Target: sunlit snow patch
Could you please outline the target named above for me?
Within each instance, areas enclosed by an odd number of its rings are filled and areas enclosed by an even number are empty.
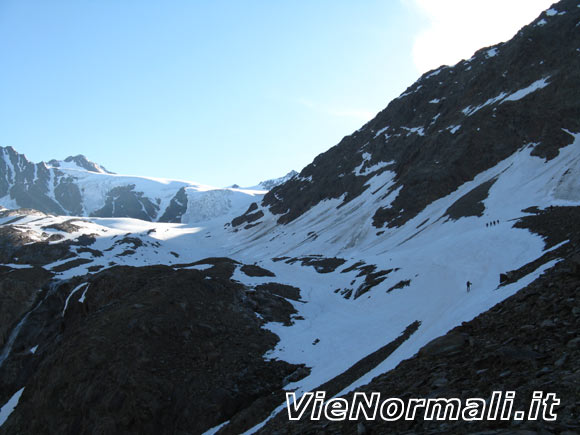
[[[22,394],[24,390],[24,386],[14,394],[8,401],[0,410],[0,426],[2,426],[16,407]]]

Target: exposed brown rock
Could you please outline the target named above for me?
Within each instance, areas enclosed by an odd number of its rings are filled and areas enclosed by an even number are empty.
[[[163,266],[141,268],[117,267],[99,273],[90,279],[83,304],[79,302],[80,292],[70,300],[63,319],[62,332],[52,338],[51,351],[43,354],[42,360],[28,381],[19,405],[10,418],[0,429],[0,433],[70,434],[95,433],[200,433],[243,412],[246,417],[236,419],[238,429],[245,430],[267,416],[272,406],[268,398],[278,392],[299,367],[280,361],[265,361],[262,355],[276,344],[277,337],[260,326],[264,323],[256,315],[243,287],[223,277],[196,270],[177,270]],[[78,282],[74,282],[58,292],[65,297]],[[280,297],[262,293],[263,300]]]

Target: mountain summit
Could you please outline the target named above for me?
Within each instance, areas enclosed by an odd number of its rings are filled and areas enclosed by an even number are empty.
[[[73,169],[76,167],[91,172],[109,174],[115,174],[107,170],[104,167],[89,160],[83,155],[77,155],[75,156],[69,156],[63,161],[52,160],[48,162],[48,165],[58,168],[66,168]],[[71,164],[73,165],[66,165]]]

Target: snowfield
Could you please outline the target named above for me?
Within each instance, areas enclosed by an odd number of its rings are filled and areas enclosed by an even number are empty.
[[[266,210],[258,225],[248,229],[231,228],[231,219],[244,213],[252,202],[259,202],[265,191],[230,188],[218,190],[199,186],[186,187],[190,206],[182,224],[157,223],[124,218],[79,218],[73,222],[80,230],[67,233],[42,227],[72,219],[42,214],[29,215],[16,222],[17,228],[34,233],[37,240],[46,240],[51,234],[60,233],[64,238],[51,244],[74,239],[84,234],[94,235],[96,242],[89,247],[106,254],[100,257],[86,251],[77,255],[89,262],[58,273],[58,277],[64,279],[87,273],[90,266],[108,267],[110,261],[120,265],[184,264],[210,257],[228,257],[246,264],[256,264],[275,273],[275,277],[250,277],[237,269],[233,278],[249,287],[268,282],[277,282],[301,288],[301,301],[290,301],[303,320],[295,319],[291,327],[272,322],[265,326],[281,338],[276,348],[263,357],[311,366],[310,376],[285,387],[296,391],[298,397],[340,374],[364,357],[395,339],[413,322],[420,321],[420,328],[382,363],[347,387],[343,393],[369,382],[375,376],[393,368],[401,361],[412,356],[424,345],[458,325],[473,318],[523,288],[558,260],[547,262],[515,283],[499,287],[499,274],[518,268],[540,257],[545,251],[545,244],[541,237],[525,229],[513,228],[515,221],[527,213],[521,211],[533,206],[544,208],[553,205],[580,205],[580,134],[574,135],[574,142],[561,150],[557,157],[549,161],[530,155],[535,144],[530,144],[458,188],[455,192],[430,204],[417,216],[398,228],[378,229],[372,226],[372,216],[379,206],[386,206],[398,196],[399,188],[393,190],[396,174],[386,169],[368,180],[368,190],[341,208],[343,198],[322,202],[287,225],[277,225],[275,216]],[[473,189],[495,179],[484,202],[482,216],[467,216],[454,220],[445,213],[450,206]],[[353,297],[365,280],[353,266],[361,262],[387,272],[385,279],[357,298],[343,296],[344,290],[351,289]],[[314,255],[342,258],[345,262],[329,273],[320,273],[315,267],[278,259],[282,257],[295,258]],[[67,297],[63,312],[73,303],[82,303],[89,288],[83,284],[73,289]],[[142,179],[141,183],[155,183],[158,196],[166,198],[161,181]],[[85,183],[86,189],[96,189],[98,174],[91,174]],[[377,165],[363,171],[362,166],[372,157],[366,154],[357,172],[373,174]],[[44,266],[51,269],[66,263],[69,259]],[[467,280],[473,283],[471,292],[466,291]],[[6,217],[0,223],[8,223],[14,217]],[[129,242],[127,238],[137,239],[140,243]],[[248,432],[257,430],[264,422]]]

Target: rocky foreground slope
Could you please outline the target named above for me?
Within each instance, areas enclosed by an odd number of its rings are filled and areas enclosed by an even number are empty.
[[[44,299],[42,305],[31,313],[0,372],[0,402],[4,403],[11,397],[8,393],[24,383],[26,388],[14,417],[0,428],[1,433],[71,433],[197,433],[237,416],[243,422],[251,404],[261,410],[260,401],[282,398],[282,386],[309,374],[306,368],[279,361],[265,361],[261,356],[278,342],[277,336],[260,327],[267,321],[291,322],[293,306],[276,295],[278,286],[252,292],[229,278],[237,265],[228,259],[209,259],[196,264],[205,270],[196,270],[194,265],[181,265],[178,269],[162,266],[138,268],[114,267],[91,277],[78,278],[66,283],[45,286],[37,297]],[[4,272],[0,282],[6,285],[9,272]],[[247,266],[248,273],[260,271]]]

